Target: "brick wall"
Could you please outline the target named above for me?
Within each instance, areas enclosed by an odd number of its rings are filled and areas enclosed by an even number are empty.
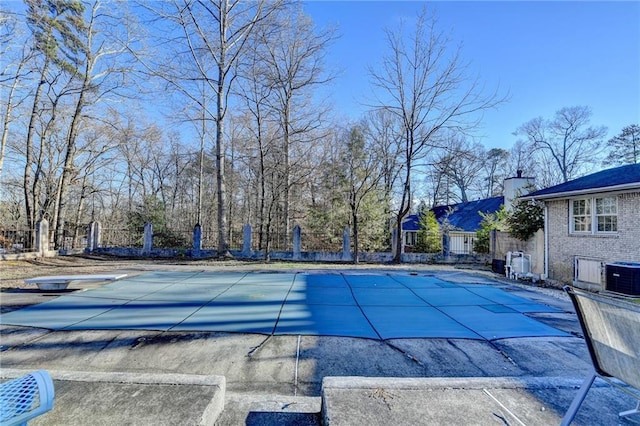
[[[569,235],[569,200],[547,201],[549,234],[549,278],[568,283],[572,282],[574,275],[574,260],[575,256],[587,257],[601,260],[605,262],[622,261],[640,262],[640,192],[618,194],[618,232],[614,235]]]

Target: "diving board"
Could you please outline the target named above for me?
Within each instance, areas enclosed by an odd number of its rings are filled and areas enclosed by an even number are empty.
[[[31,278],[23,280],[25,284],[36,284],[40,290],[61,290],[66,289],[71,282],[78,281],[114,281],[126,277],[127,274],[98,274],[94,275],[75,275],[53,276],[44,276]]]

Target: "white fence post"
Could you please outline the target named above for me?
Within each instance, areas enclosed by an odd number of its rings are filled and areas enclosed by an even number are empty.
[[[49,249],[49,225],[47,219],[42,219],[36,223],[36,228],[35,249],[37,253],[41,256],[45,257]]]
[[[101,240],[100,227],[100,222],[96,221],[93,221],[89,223],[87,231],[87,244],[86,251],[90,253],[96,250],[100,247]]]

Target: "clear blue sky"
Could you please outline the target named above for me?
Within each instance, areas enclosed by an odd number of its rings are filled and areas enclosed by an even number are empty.
[[[517,139],[512,134],[520,124],[538,116],[550,118],[556,110],[566,106],[585,105],[593,109],[592,124],[608,126],[608,138],[618,134],[625,125],[640,124],[640,1],[611,2],[501,1],[496,2],[474,1],[428,2],[428,7],[436,10],[441,30],[449,32],[454,44],[461,43],[463,58],[471,63],[470,71],[479,75],[489,90],[498,87],[510,96],[509,100],[494,110],[485,113],[479,140],[487,147],[510,148]],[[400,18],[412,18],[427,3],[419,1],[307,1],[303,7],[319,26],[336,25],[341,36],[329,50],[327,65],[341,70],[331,89],[331,97],[337,114],[356,120],[366,108],[361,104],[371,92],[367,68],[381,59],[386,48],[383,28],[396,28]]]

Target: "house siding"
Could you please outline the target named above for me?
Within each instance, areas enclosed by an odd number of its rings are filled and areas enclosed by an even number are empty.
[[[604,262],[625,261],[640,262],[640,192],[618,194],[618,232],[614,235],[577,235],[569,233],[569,199],[546,201],[548,212],[548,240],[549,278],[568,283],[573,281],[575,256],[598,259]],[[592,196],[599,197],[598,193]]]

